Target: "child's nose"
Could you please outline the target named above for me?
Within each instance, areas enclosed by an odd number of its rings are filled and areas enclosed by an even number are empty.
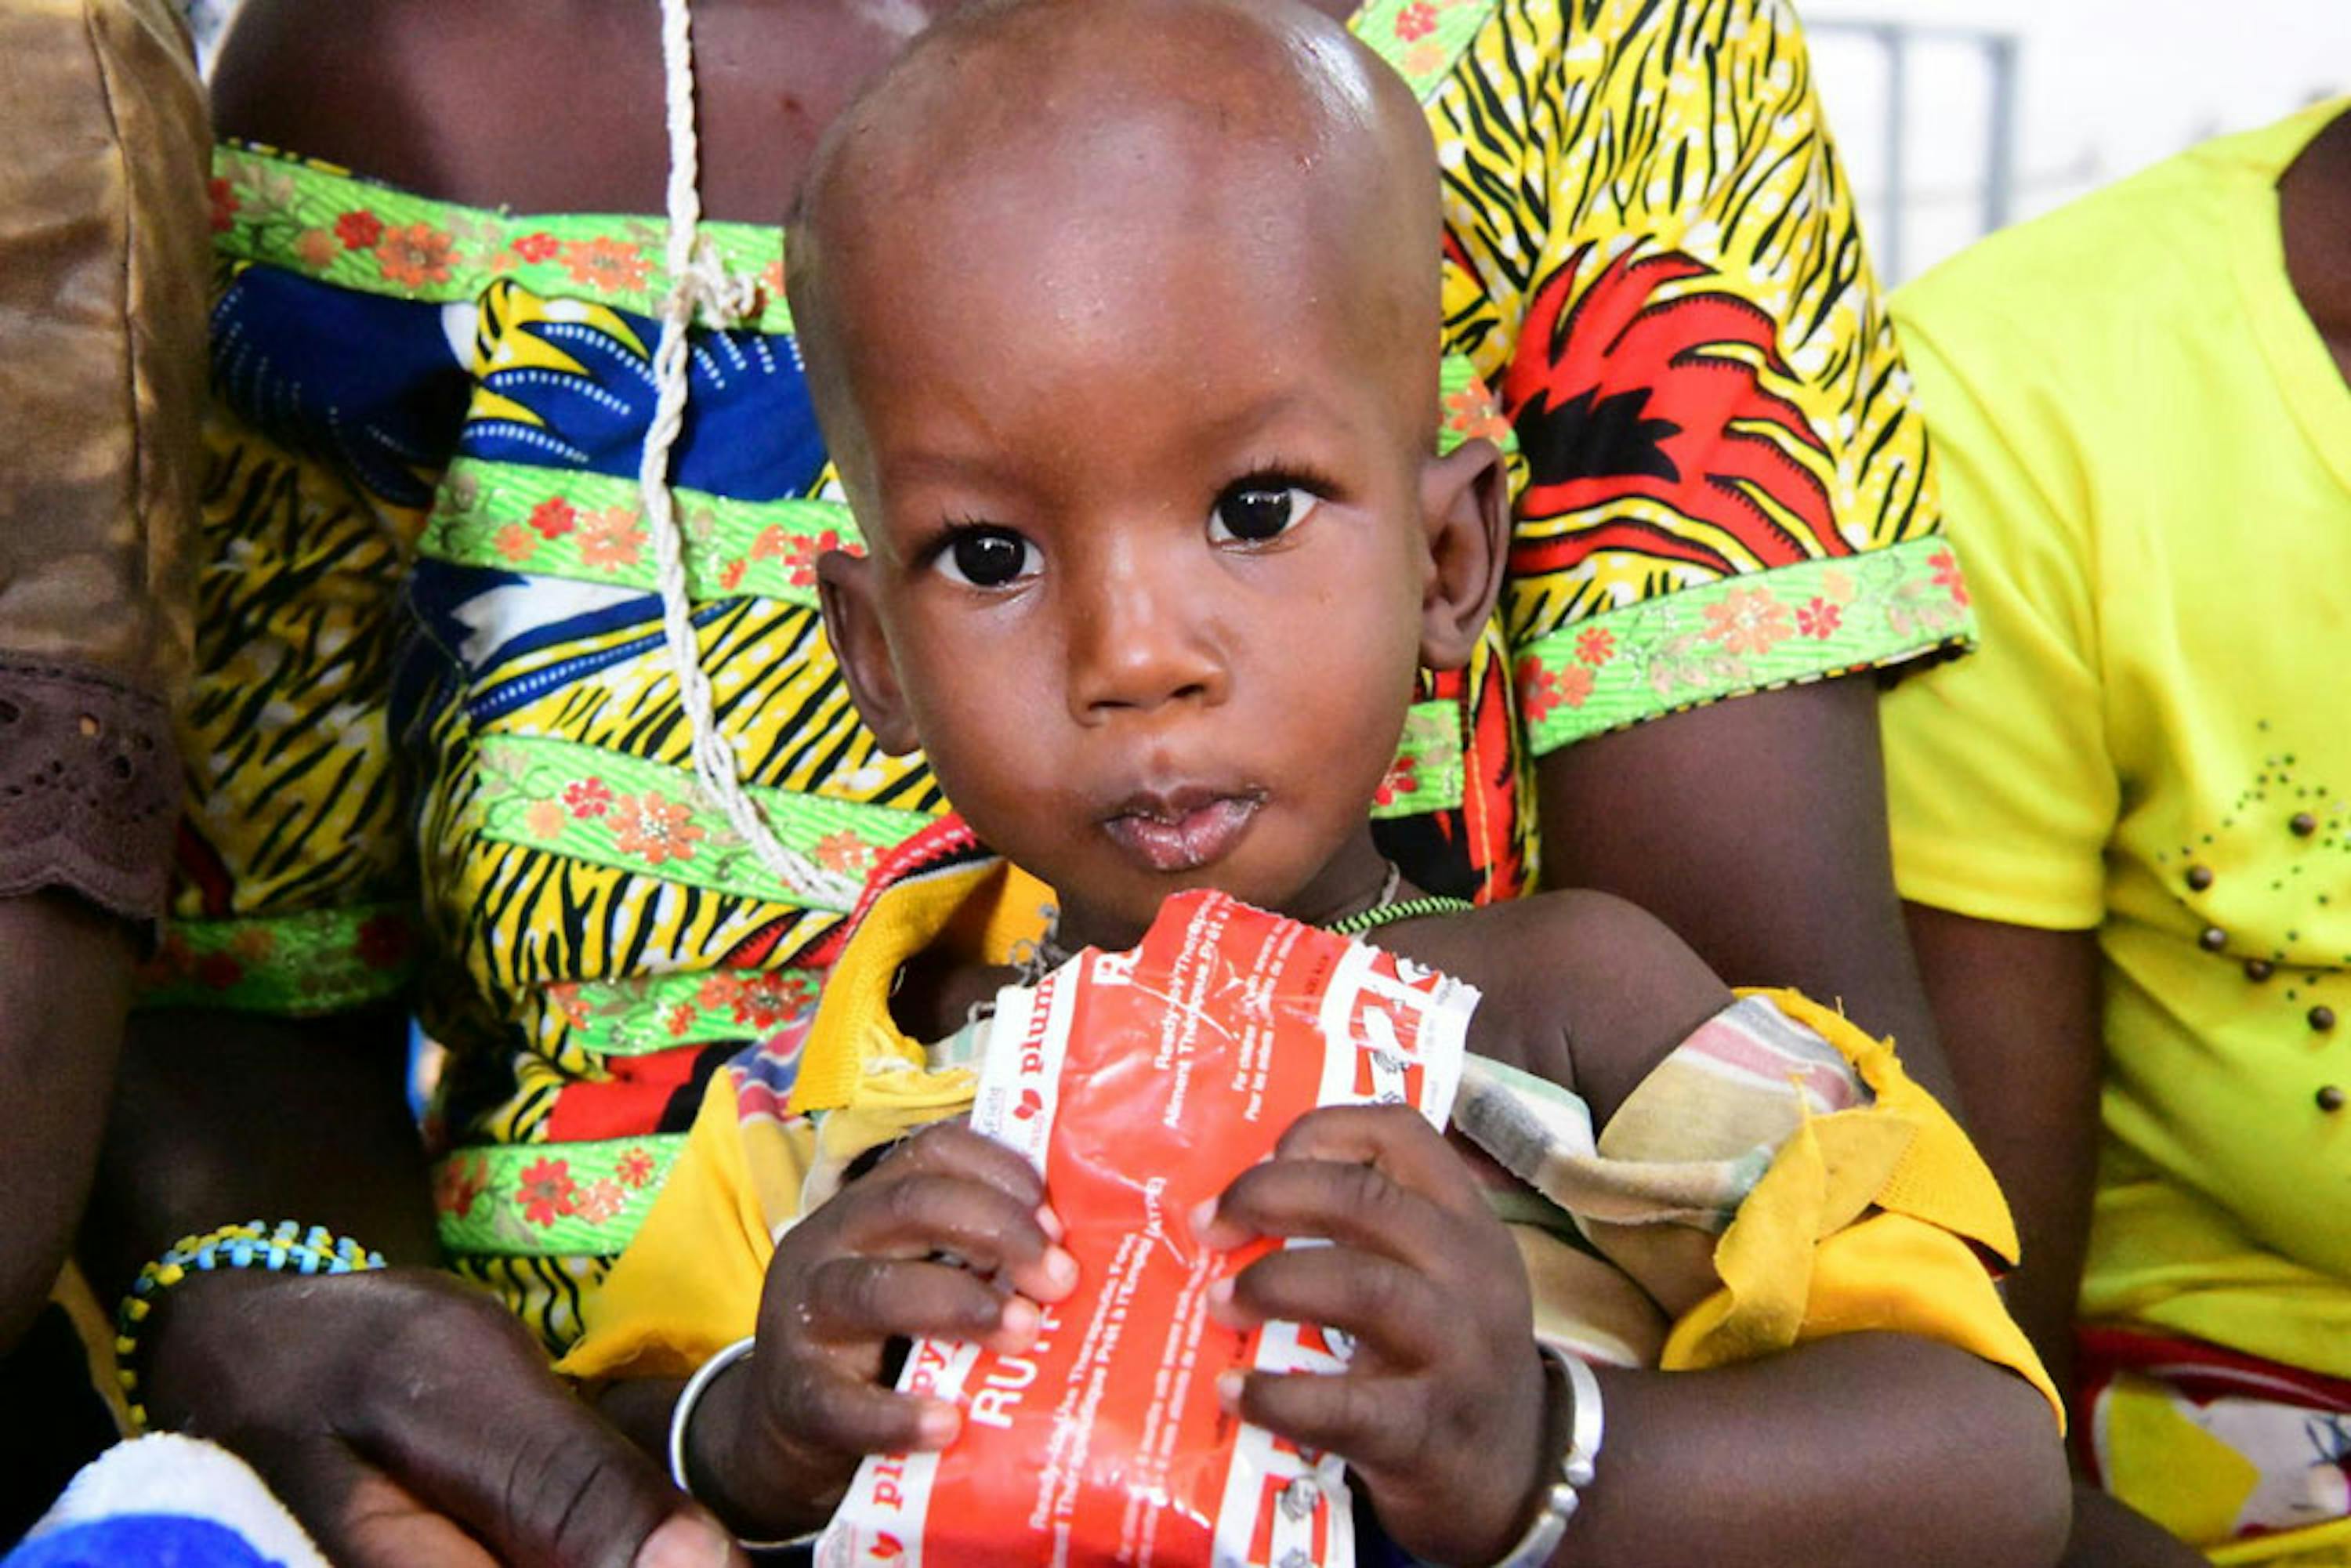
[[[1095,723],[1119,712],[1146,712],[1181,702],[1212,706],[1225,699],[1229,675],[1212,625],[1193,593],[1170,582],[1168,574],[1133,559],[1106,563],[1082,594],[1083,605],[1071,616],[1070,698],[1073,713],[1081,722]]]

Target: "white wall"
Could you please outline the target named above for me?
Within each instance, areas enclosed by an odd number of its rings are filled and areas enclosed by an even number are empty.
[[[1803,5],[1823,96],[1863,207],[1873,248],[1886,260],[1897,246],[1881,238],[1886,171],[1883,123],[1888,96],[1884,56],[1875,45],[1835,28],[1835,21],[1892,22],[2012,33],[2021,41],[2014,217],[2029,216],[2220,131],[2260,126],[2316,98],[2351,93],[2351,0],[1812,0]],[[1980,227],[1980,193],[1986,166],[1988,78],[1980,52],[1962,41],[1922,38],[1912,47],[1908,70],[1907,201],[1898,245],[1901,271],[1910,276],[1971,239]]]

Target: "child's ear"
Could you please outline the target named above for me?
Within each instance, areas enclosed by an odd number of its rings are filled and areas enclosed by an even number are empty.
[[[875,601],[875,565],[867,556],[829,549],[817,559],[820,599],[826,631],[857,710],[885,752],[897,757],[915,750],[917,743]]]
[[[1507,479],[1499,453],[1489,441],[1470,438],[1446,455],[1428,458],[1422,469],[1421,497],[1431,568],[1424,597],[1421,655],[1422,666],[1436,672],[1461,668],[1468,661],[1494,608],[1507,562],[1509,538]]]

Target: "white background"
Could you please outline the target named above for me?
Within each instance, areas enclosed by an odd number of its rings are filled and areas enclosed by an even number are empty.
[[[2221,131],[2259,127],[2315,99],[2351,92],[2351,0],[1811,0],[1801,6],[1828,117],[1862,205],[1867,237],[1881,264],[1896,258],[1879,233],[1885,225],[1886,69],[1878,47],[1835,28],[1837,21],[1891,22],[2011,33],[2021,43],[2013,217],[2029,216]],[[1911,277],[1979,232],[1987,134],[1988,78],[1980,52],[1965,43],[1919,40],[1909,57],[1906,203],[1899,241],[1901,270]]]

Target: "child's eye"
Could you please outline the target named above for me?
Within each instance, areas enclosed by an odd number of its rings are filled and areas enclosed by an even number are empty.
[[[1318,504],[1318,497],[1302,487],[1251,479],[1231,486],[1217,498],[1209,521],[1209,533],[1212,542],[1261,543],[1274,539],[1303,520]]]
[[[972,527],[958,530],[936,557],[939,569],[950,580],[967,586],[984,589],[1003,587],[1034,574],[1038,568],[1037,552],[1032,545],[1012,530],[992,527]]]

